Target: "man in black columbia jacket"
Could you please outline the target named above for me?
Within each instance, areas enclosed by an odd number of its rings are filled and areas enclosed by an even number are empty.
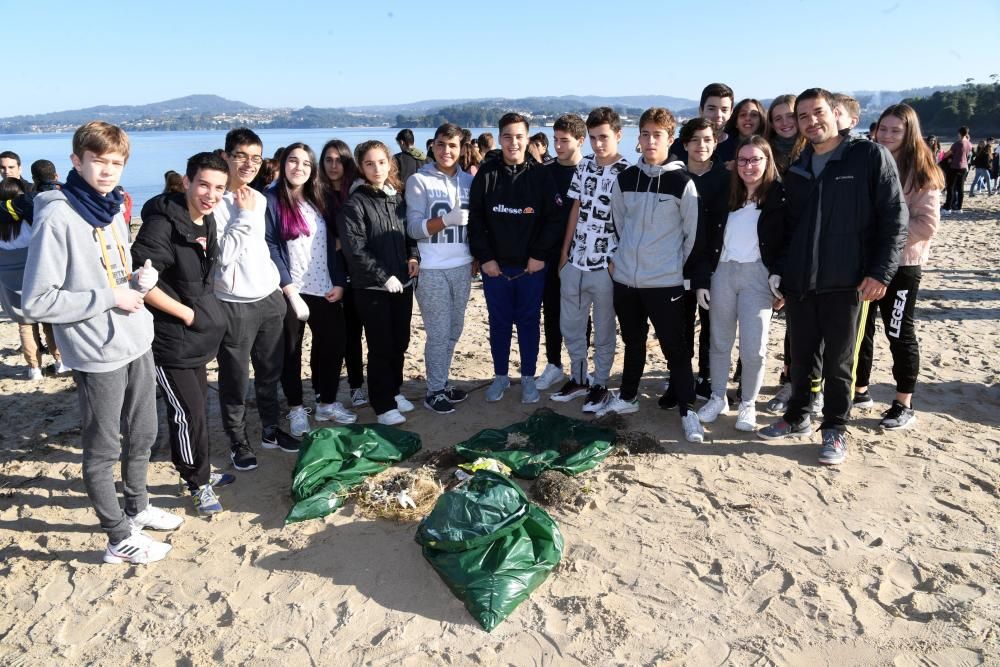
[[[147,202],[142,209],[142,224],[131,249],[134,267],[148,262],[160,273],[157,285],[146,294],[145,305],[150,306],[154,321],[154,338],[152,346],[157,380],[166,399],[170,440],[174,465],[193,494],[195,509],[205,516],[222,510],[211,484],[209,458],[209,437],[206,412],[207,390],[206,364],[215,357],[226,328],[225,314],[214,292],[214,276],[218,253],[216,224],[212,211],[225,193],[228,180],[228,164],[214,153],[200,153],[189,159],[185,178],[186,192],[160,195]]]
[[[771,439],[812,432],[808,408],[812,357],[822,348],[825,405],[823,411],[821,464],[840,465],[846,457],[846,426],[850,411],[859,329],[869,302],[881,298],[895,273],[907,233],[908,216],[895,163],[888,151],[875,143],[838,133],[832,93],[813,87],[798,96],[795,107],[800,131],[811,142],[784,177],[788,204],[788,232],[775,275],[770,276],[771,290],[785,295],[791,350],[790,370],[793,393],[783,419],[758,431],[760,438]]]

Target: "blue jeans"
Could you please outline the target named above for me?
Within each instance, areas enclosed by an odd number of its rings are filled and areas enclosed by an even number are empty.
[[[501,276],[491,277],[483,274],[483,288],[489,316],[490,343],[495,375],[509,375],[509,360],[513,326],[517,325],[520,356],[521,377],[534,377],[540,339],[540,312],[546,272],[527,273],[522,266],[501,266]]]

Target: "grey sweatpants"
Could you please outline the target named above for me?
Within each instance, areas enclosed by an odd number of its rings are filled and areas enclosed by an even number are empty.
[[[594,382],[605,387],[608,383],[615,354],[617,337],[613,282],[608,270],[583,271],[568,262],[559,272],[561,288],[560,311],[560,328],[570,359],[570,373],[573,380],[582,385],[586,381],[588,362],[587,322],[593,307],[594,373]]]
[[[774,298],[768,287],[768,271],[760,260],[752,263],[720,262],[712,277],[710,290],[711,336],[710,364],[713,393],[725,394],[729,371],[731,367],[731,355],[739,324],[740,356],[743,365],[742,378],[742,401],[755,402],[763,381],[768,333]]]
[[[465,314],[470,295],[471,283],[471,264],[446,269],[421,269],[415,291],[415,295],[422,314],[426,339],[424,350],[428,395],[443,391],[446,387],[454,351],[464,327]]]
[[[103,373],[74,372],[82,419],[83,479],[88,496],[111,543],[117,543],[129,536],[131,532],[126,515],[136,515],[148,505],[146,482],[150,453],[157,434],[154,364],[151,350],[117,370]],[[125,512],[119,504],[114,480],[114,466],[121,457],[121,469]],[[123,424],[126,433],[121,433]]]

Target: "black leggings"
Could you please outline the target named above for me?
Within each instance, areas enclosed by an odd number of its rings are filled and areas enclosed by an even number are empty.
[[[362,349],[362,339],[363,327],[357,308],[354,290],[349,285],[344,292],[343,302],[345,325],[345,352],[344,356],[349,385],[353,389],[360,388],[364,382],[364,367]]]
[[[865,324],[865,331],[859,354],[856,386],[867,387],[870,383],[873,360],[876,310],[880,311],[893,362],[892,371],[898,394],[913,394],[920,366],[919,347],[915,329],[914,312],[922,272],[920,266],[901,266],[890,283],[883,298],[871,304]]]
[[[324,297],[302,294],[302,298],[309,307],[310,315],[306,323],[298,320],[292,307],[287,307],[284,323],[284,363],[281,378],[282,388],[289,406],[303,405],[303,386],[301,376],[303,336],[307,322],[312,334],[312,343],[310,357],[313,390],[317,403],[331,403],[336,401],[344,355],[345,330],[344,325],[344,311],[342,302],[328,302]]]

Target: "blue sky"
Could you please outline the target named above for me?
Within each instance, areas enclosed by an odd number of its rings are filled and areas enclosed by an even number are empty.
[[[197,93],[211,93],[265,107],[336,106],[398,103],[431,99],[580,94],[615,95],[664,94],[697,99],[703,84],[718,80],[732,85],[738,97],[769,97],[819,84],[834,90],[898,89],[963,82],[968,76],[983,82],[1000,70],[1000,3],[996,0],[841,0],[837,2],[749,0],[702,3],[674,0],[639,2],[457,2],[384,0],[347,3],[297,0],[230,2],[21,2],[3,2],[4,44],[9,57],[0,116],[38,113],[104,104],[141,104]]]

